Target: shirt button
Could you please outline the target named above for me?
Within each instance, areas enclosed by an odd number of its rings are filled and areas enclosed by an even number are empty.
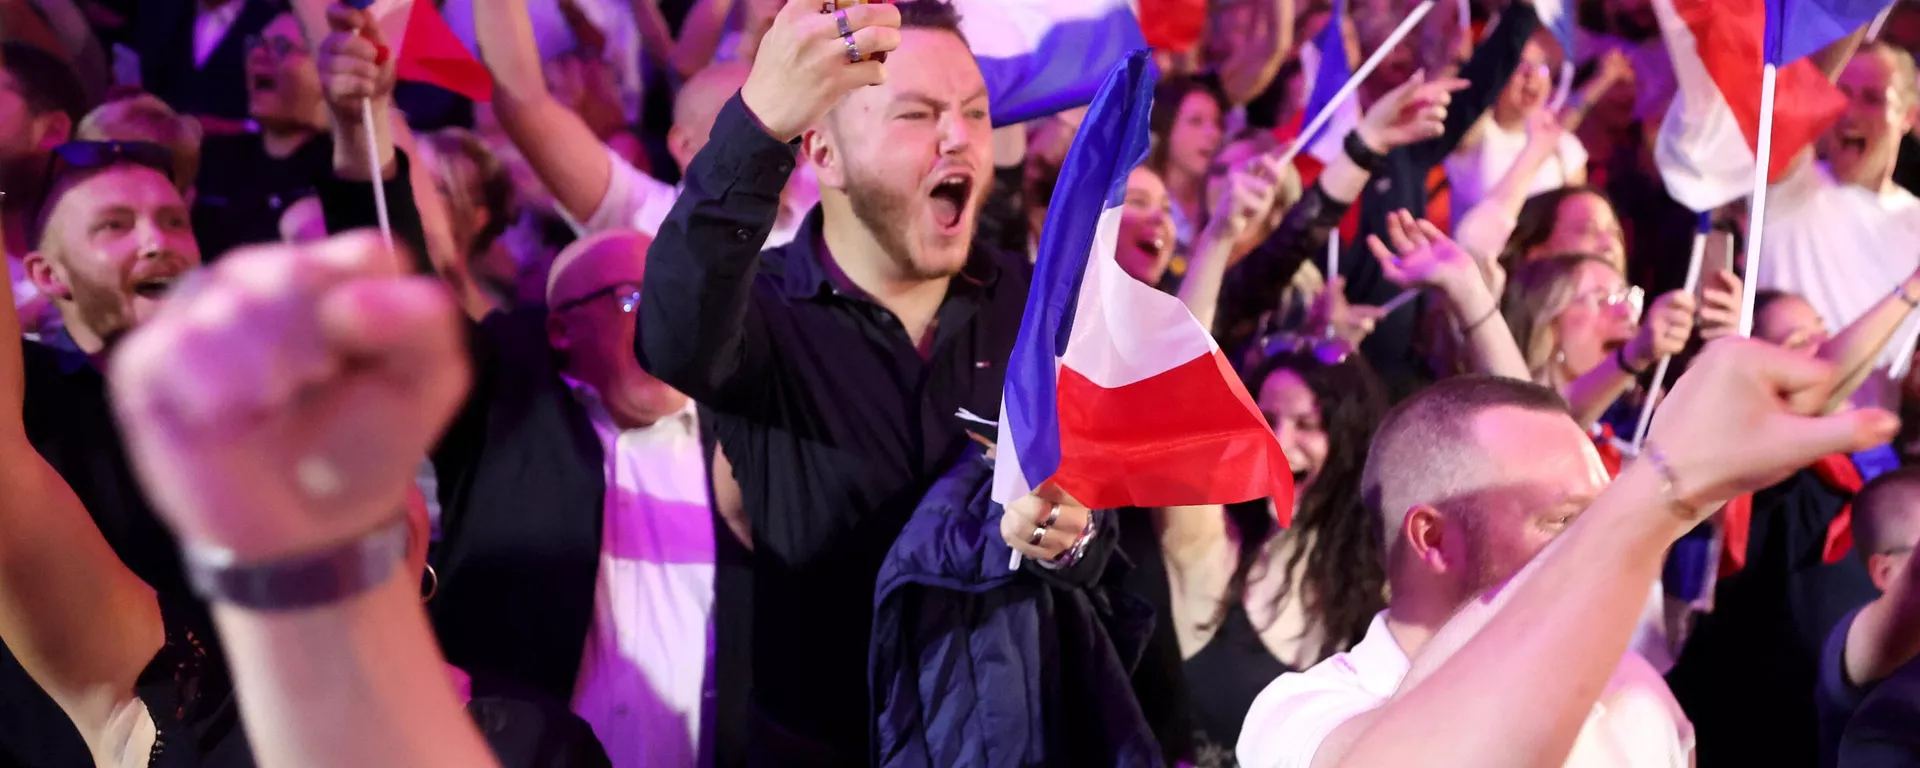
[[[778,171],[782,174],[788,174],[792,172],[794,168],[793,164],[789,162],[781,162],[778,167]]]
[[[736,242],[744,243],[749,242],[752,236],[751,230],[744,228],[737,228],[733,233],[733,237]]]

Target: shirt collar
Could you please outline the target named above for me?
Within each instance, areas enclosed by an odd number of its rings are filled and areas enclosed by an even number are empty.
[[[563,373],[561,377],[575,398],[587,411],[591,420],[600,425],[619,431],[605,407],[602,399],[595,388]],[[653,425],[623,431],[633,433],[660,431],[670,431],[677,434],[692,435],[696,432],[697,406],[689,399],[680,410],[657,421]]]
[[[1410,669],[1409,657],[1394,638],[1386,623],[1386,611],[1381,611],[1375,615],[1363,639],[1345,654],[1347,663],[1352,667],[1362,687],[1375,695],[1385,698],[1391,697],[1397,690]]]
[[[764,253],[779,263],[783,270],[782,290],[790,299],[807,300],[837,294],[864,295],[827,262],[832,258],[824,243],[823,230],[823,206],[817,205],[807,214],[790,244]],[[999,278],[1000,268],[991,255],[976,245],[970,252],[968,260],[952,285],[982,288],[993,285]]]

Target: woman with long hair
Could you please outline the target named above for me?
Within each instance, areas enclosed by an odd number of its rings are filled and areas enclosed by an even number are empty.
[[[1681,353],[1693,334],[1695,298],[1685,291],[1673,291],[1657,299],[1642,320],[1644,297],[1639,289],[1629,285],[1614,262],[1600,255],[1569,254],[1528,262],[1511,274],[1501,309],[1521,351],[1530,379],[1565,396],[1578,423],[1592,432],[1612,470],[1618,470],[1619,456],[1608,427],[1600,423],[1609,408],[1636,387],[1639,377],[1651,371],[1659,359]]]
[[[1182,700],[1170,706],[1185,713],[1176,726],[1189,729],[1193,746],[1177,750],[1201,766],[1229,765],[1242,720],[1256,695],[1280,673],[1301,669],[1353,645],[1385,601],[1378,518],[1363,511],[1358,480],[1372,432],[1386,409],[1385,389],[1358,354],[1331,362],[1318,358],[1311,344],[1276,348],[1247,381],[1280,442],[1295,476],[1291,529],[1280,530],[1272,498],[1228,506],[1164,508],[1140,512],[1137,523],[1121,525],[1126,548],[1137,557],[1136,585],[1156,603],[1163,630],[1176,638],[1180,658],[1177,691],[1164,692]]]

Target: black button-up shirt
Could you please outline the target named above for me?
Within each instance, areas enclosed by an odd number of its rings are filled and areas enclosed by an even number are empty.
[[[755,545],[754,696],[762,720],[753,749],[778,754],[783,763],[864,764],[870,724],[866,671],[875,579],[886,552],[928,487],[962,454],[972,430],[991,440],[994,428],[962,419],[960,411],[996,420],[1006,363],[1018,333],[1032,270],[1025,260],[976,250],[960,275],[954,277],[936,317],[933,343],[924,359],[897,318],[830,271],[817,208],[791,245],[761,253],[760,246],[775,222],[779,195],[795,164],[795,148],[769,137],[736,96],[720,111],[710,142],[689,167],[684,190],[649,251],[635,350],[649,371],[714,411],[712,429],[735,467]]]

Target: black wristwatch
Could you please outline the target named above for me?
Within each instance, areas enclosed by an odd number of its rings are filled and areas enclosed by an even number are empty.
[[[1372,173],[1377,173],[1386,160],[1385,154],[1373,151],[1362,139],[1357,129],[1348,133],[1344,142],[1344,153],[1362,169]]]
[[[1624,356],[1625,345],[1615,349],[1614,358],[1615,364],[1624,372],[1636,377],[1644,376],[1649,372],[1650,368],[1640,368],[1636,370]]]
[[[409,536],[406,518],[403,514],[361,535],[317,551],[267,561],[237,562],[233,553],[189,546],[183,548],[183,558],[190,584],[199,595],[208,600],[259,611],[286,611],[306,609],[338,602],[383,584],[405,557]]]

